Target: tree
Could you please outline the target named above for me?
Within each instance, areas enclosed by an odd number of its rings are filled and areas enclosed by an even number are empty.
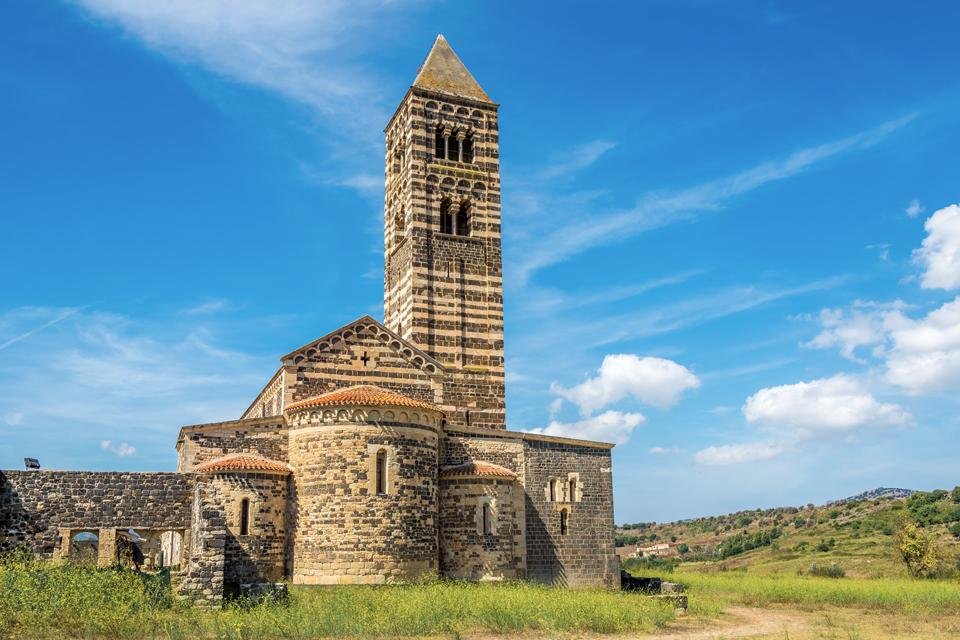
[[[940,572],[942,560],[941,555],[936,543],[936,537],[933,533],[923,529],[913,522],[906,522],[900,530],[897,541],[897,549],[910,574],[915,577],[934,577]]]
[[[685,554],[689,552],[689,546],[685,543],[680,543],[677,548],[678,552],[682,555]]]
[[[960,486],[956,486],[951,492],[951,497],[952,501],[956,503],[960,503]]]

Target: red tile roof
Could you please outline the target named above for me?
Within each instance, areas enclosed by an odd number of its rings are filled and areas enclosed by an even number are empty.
[[[347,405],[374,406],[395,406],[440,411],[438,407],[430,403],[412,398],[372,385],[361,385],[341,389],[293,403],[286,407],[285,411],[297,410],[305,408]]]
[[[516,473],[504,467],[492,463],[481,461],[471,461],[462,464],[443,467],[440,471],[439,478],[478,477],[485,477],[507,479],[513,480],[518,477]]]
[[[291,468],[285,463],[250,454],[234,454],[199,464],[194,468],[194,472],[207,473],[241,471],[291,474]]]

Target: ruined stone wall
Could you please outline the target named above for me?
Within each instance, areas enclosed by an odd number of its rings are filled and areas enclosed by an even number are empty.
[[[525,436],[526,532],[527,577],[534,580],[571,586],[615,585],[618,574],[613,536],[613,504],[610,449],[602,445],[592,446],[556,439]],[[557,479],[556,501],[549,498],[549,484],[551,479]],[[567,534],[561,534],[561,513],[565,509],[567,513]],[[568,489],[571,475],[577,478],[575,495],[570,496]]]
[[[224,595],[227,527],[226,513],[219,489],[210,476],[197,476],[195,490],[190,504],[191,514],[191,525],[188,537],[187,552],[188,556],[186,566],[178,579],[176,587],[180,597],[194,600],[197,604],[215,607],[222,603]]]
[[[184,530],[190,526],[190,506],[194,480],[192,475],[172,473],[98,472],[76,471],[0,471],[0,549],[25,544],[41,557],[52,558],[60,542],[59,528],[86,529]]]
[[[438,571],[437,524],[437,475],[439,414],[426,415],[385,408],[381,411],[346,410],[305,412],[294,420],[290,433],[290,464],[294,471],[292,485],[293,583],[309,584],[379,583],[394,579],[410,579]],[[382,449],[387,456],[387,493],[376,493],[376,455]]]
[[[522,578],[525,574],[524,500],[523,487],[516,481],[482,478],[445,478],[440,481],[440,568],[443,575],[452,578],[474,580],[494,580]],[[483,513],[484,505],[488,505],[488,530],[484,530]]]
[[[178,472],[190,472],[196,465],[231,454],[240,453],[249,453],[280,461],[286,461],[288,440],[286,432],[286,422],[283,415],[259,419],[250,419],[184,427],[177,444],[178,456]]]
[[[225,513],[226,523],[224,580],[229,585],[238,585],[243,583],[276,582],[284,578],[286,542],[286,525],[288,506],[288,476],[277,474],[261,474],[249,472],[215,473],[209,481],[217,487],[220,503]],[[241,529],[241,503],[245,498],[249,501],[248,529],[245,535]]]

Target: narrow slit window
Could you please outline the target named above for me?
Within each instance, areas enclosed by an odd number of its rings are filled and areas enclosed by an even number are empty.
[[[576,499],[577,483],[577,478],[570,478],[568,484],[568,500],[573,503]]]
[[[569,513],[566,509],[560,510],[560,535],[567,535],[568,531],[568,523]]]
[[[549,501],[553,502],[557,502],[557,480],[552,478],[551,478],[549,482]]]
[[[386,451],[381,450],[377,452],[376,463],[376,493],[382,495],[387,493],[387,456]]]
[[[491,505],[488,503],[484,503],[482,510],[482,528],[484,535],[493,535],[493,514]]]
[[[249,535],[250,502],[248,498],[242,498],[240,505],[240,521],[239,532],[241,536]]]

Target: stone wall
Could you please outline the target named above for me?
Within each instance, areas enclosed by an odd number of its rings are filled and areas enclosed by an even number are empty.
[[[516,481],[484,478],[445,478],[440,481],[440,567],[444,576],[458,579],[479,580],[521,579],[525,574],[524,502],[522,486]],[[483,506],[488,505],[489,531],[483,529]]]
[[[211,481],[217,487],[226,518],[225,561],[224,581],[229,585],[238,585],[244,583],[277,582],[283,579],[285,567],[288,476],[277,474],[260,474],[248,472],[235,472],[214,474]],[[245,535],[241,529],[241,503],[245,498],[249,501],[248,529]]]
[[[500,430],[465,429],[447,425],[441,447],[441,467],[461,464],[473,460],[481,460],[502,466],[519,475],[521,485],[524,481],[524,444],[521,436]]]
[[[613,503],[610,447],[598,443],[593,445],[557,438],[524,436],[525,453],[527,577],[533,580],[571,586],[612,586],[616,584],[618,573],[613,536]],[[549,485],[551,479],[557,479],[556,500],[550,500]],[[571,499],[568,489],[571,475],[577,478],[575,494]],[[567,533],[561,533],[561,511],[566,511]]]
[[[198,476],[191,504],[191,515],[192,519],[187,548],[188,557],[186,566],[178,580],[177,591],[182,597],[194,600],[198,604],[215,607],[222,603],[224,594],[227,522],[223,500],[218,487],[209,476]]]
[[[102,529],[169,530],[186,530],[190,525],[190,508],[194,479],[190,474],[163,473],[57,471],[0,471],[0,549],[26,544],[42,557],[52,558],[59,546],[61,528],[94,530]]]
[[[379,583],[394,579],[411,579],[438,571],[437,523],[437,432],[440,414],[432,414],[430,421],[437,425],[421,424],[411,413],[405,422],[397,422],[393,411],[385,408],[383,414],[336,411],[332,420],[313,424],[297,421],[290,431],[290,465],[294,469],[291,505],[294,531],[292,574],[293,582],[304,584]],[[377,452],[382,450],[387,454],[387,492],[378,495],[375,481]]]
[[[178,459],[178,472],[190,472],[198,464],[232,454],[241,453],[248,453],[279,461],[286,461],[288,441],[286,430],[286,422],[283,416],[241,420],[183,427],[177,443]]]

